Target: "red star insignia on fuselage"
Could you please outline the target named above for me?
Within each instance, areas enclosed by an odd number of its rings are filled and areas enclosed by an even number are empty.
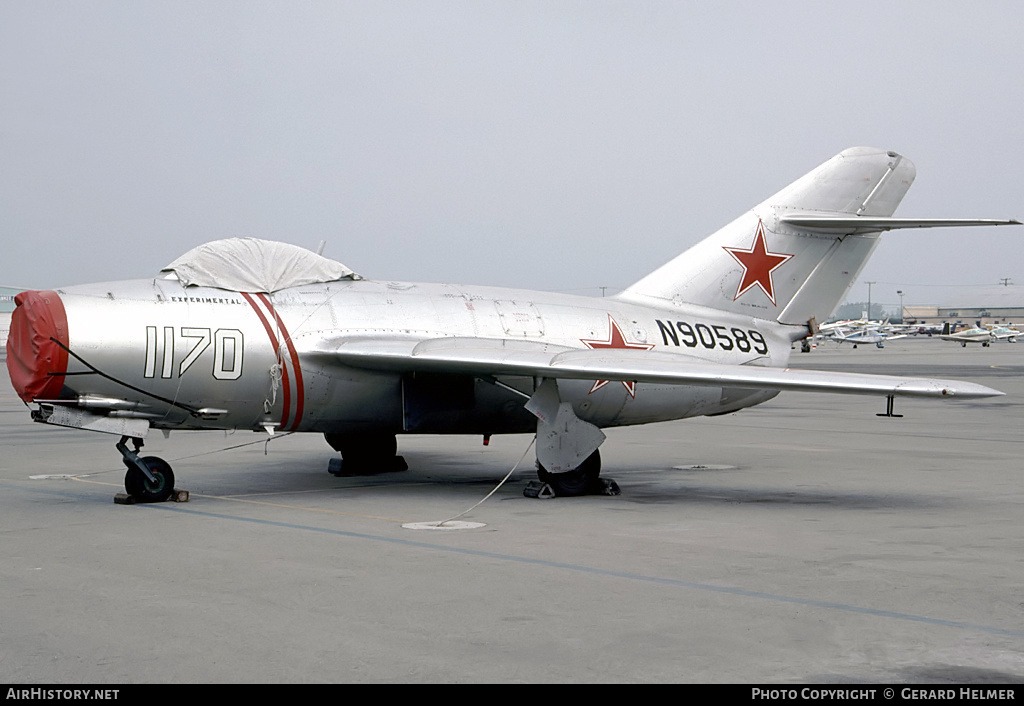
[[[591,349],[609,349],[613,348],[624,349],[651,350],[654,344],[632,343],[627,342],[618,324],[609,313],[609,338],[603,341],[580,339],[582,343]],[[631,397],[635,397],[635,381],[622,381],[623,385]],[[590,393],[592,393],[606,385],[610,381],[604,380],[595,381]]]
[[[793,257],[794,255],[768,252],[762,223],[759,219],[753,244],[749,250],[738,248],[722,247],[745,269],[735,296],[734,301],[756,285],[765,293],[772,303],[776,305],[772,276],[773,272],[779,267]]]

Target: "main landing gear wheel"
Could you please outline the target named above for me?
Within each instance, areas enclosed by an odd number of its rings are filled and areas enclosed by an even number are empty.
[[[553,473],[547,470],[538,461],[537,470],[541,488],[527,486],[524,494],[530,497],[575,497],[589,494],[620,495],[619,486],[612,480],[600,478],[601,463],[599,451],[594,451],[581,465],[574,470],[562,473]]]
[[[148,456],[140,459],[154,477],[152,482],[138,468],[129,467],[125,477],[125,487],[127,494],[137,502],[163,502],[169,499],[174,489],[174,475],[169,463],[158,457]]]
[[[328,469],[332,475],[339,476],[370,475],[385,472],[403,471],[409,469],[403,457],[397,455],[397,441],[395,435],[383,433],[369,434],[344,434],[324,433],[325,440],[335,450],[341,453],[342,458],[331,458]]]

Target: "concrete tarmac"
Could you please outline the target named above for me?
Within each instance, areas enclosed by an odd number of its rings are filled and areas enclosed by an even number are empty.
[[[293,435],[273,440],[251,432],[151,434],[143,451],[169,460],[190,502],[127,506],[114,504],[125,474],[113,437],[32,423],[4,375],[0,393],[0,682],[13,683],[634,682],[779,683],[1019,683],[1024,680],[1024,495],[1021,482],[1024,411],[1024,343],[964,348],[942,341],[907,339],[873,347],[794,353],[793,366],[974,380],[1008,395],[980,401],[896,401],[903,418],[883,418],[885,398],[789,393],[739,414],[607,431],[602,474],[619,482],[621,496],[542,500],[523,497],[534,455],[493,496],[462,519],[486,524],[477,530],[404,530],[403,522],[446,520],[472,506],[492,489],[527,450],[528,436],[495,437],[486,449],[478,437],[402,437],[398,443],[412,470],[369,477],[336,478],[325,472],[331,450],[318,435]]]

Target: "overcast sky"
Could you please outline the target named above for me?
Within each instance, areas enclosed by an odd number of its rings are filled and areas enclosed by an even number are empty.
[[[896,216],[1024,218],[1024,3],[1016,2],[710,2],[494,1],[78,2],[0,1],[0,284],[37,288],[149,276],[200,242],[237,235],[274,239],[317,248],[369,278],[517,286],[593,294],[623,288],[847,146],[862,145],[897,150],[918,165],[918,178]],[[908,231],[887,235],[860,279],[875,281],[873,300],[925,304],[947,292],[938,285],[996,284],[1004,276],[1024,286],[1024,228]],[[858,281],[848,299],[867,299],[867,287]]]

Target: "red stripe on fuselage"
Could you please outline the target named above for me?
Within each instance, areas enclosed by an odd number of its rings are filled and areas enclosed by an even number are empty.
[[[265,304],[274,317],[279,328],[282,333],[289,352],[295,377],[296,389],[296,408],[295,417],[290,430],[297,430],[303,415],[304,407],[304,385],[298,355],[290,334],[267,296],[258,292],[257,297]],[[282,428],[288,428],[287,422],[282,421]]]
[[[281,424],[282,431],[287,426],[290,416],[290,382],[287,367],[281,359],[279,343],[272,326],[270,322],[257,303],[250,294],[243,292],[241,294],[254,310],[264,327],[269,338],[275,354],[282,369],[283,405]]]

